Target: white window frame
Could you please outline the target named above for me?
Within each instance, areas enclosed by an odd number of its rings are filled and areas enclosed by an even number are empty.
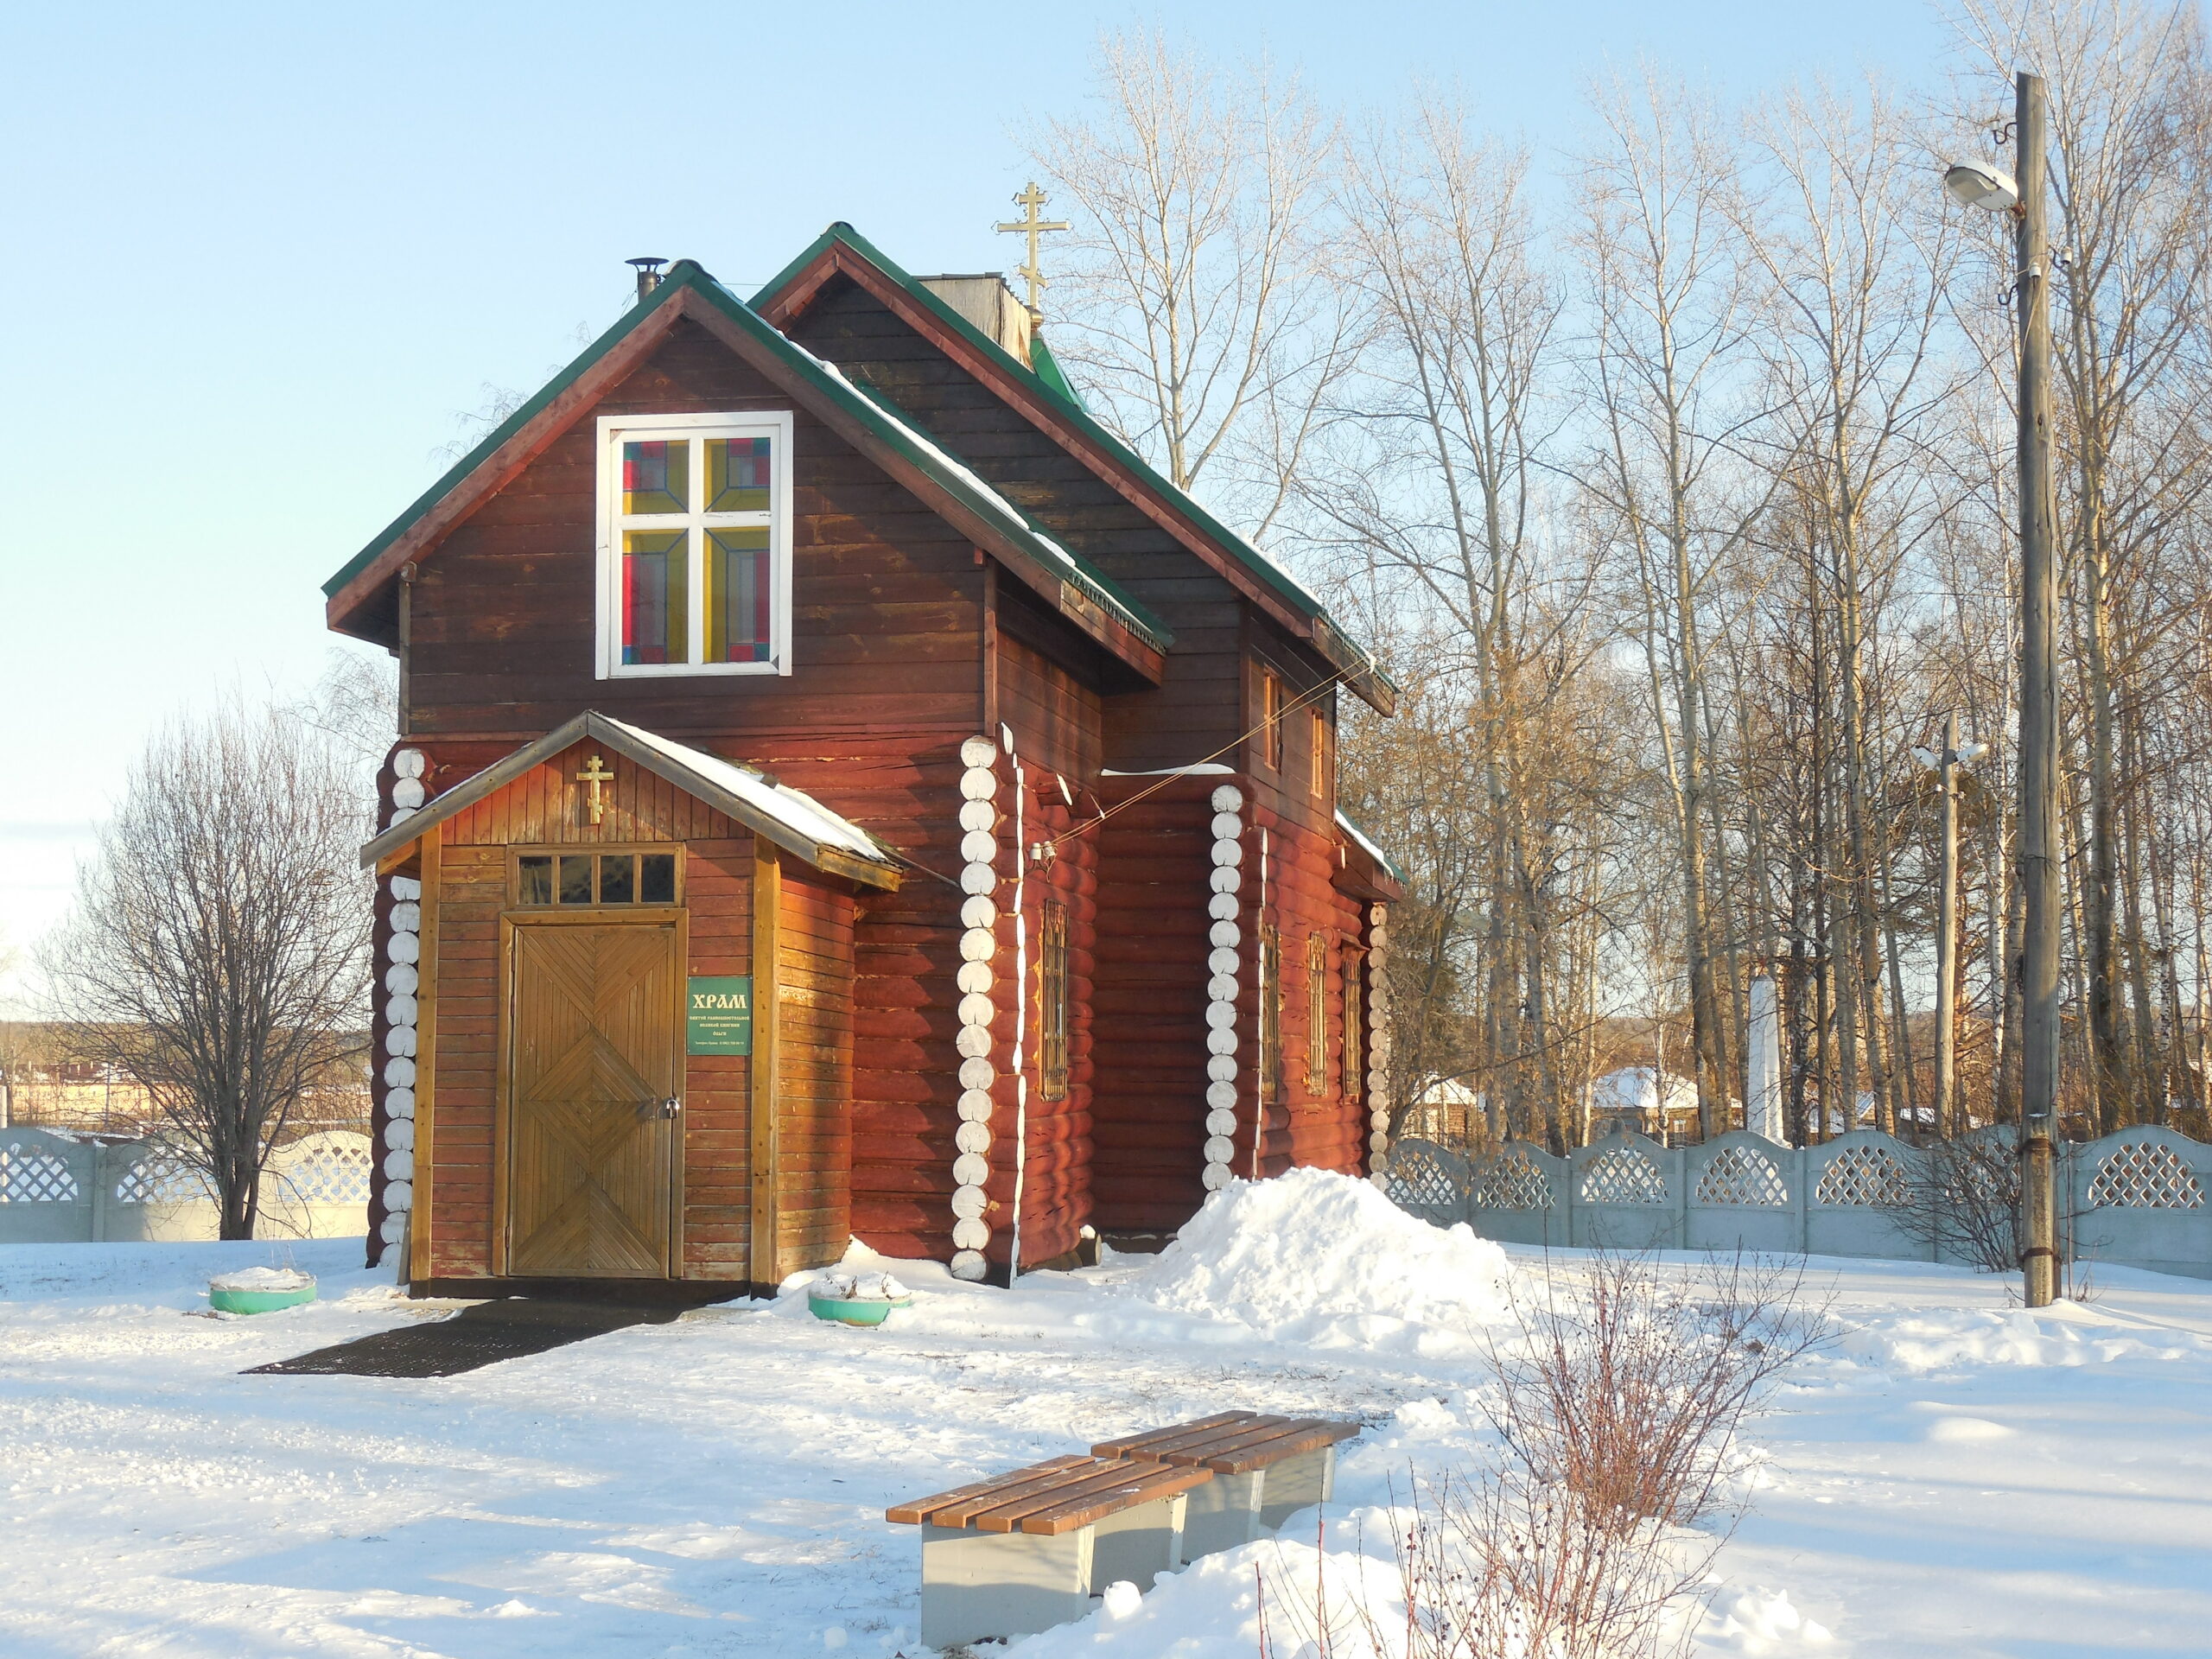
[[[788,410],[664,415],[602,416],[597,420],[597,677],[601,679],[791,674],[792,414]],[[766,512],[624,515],[621,512],[620,447],[625,441],[693,441],[691,474],[698,499],[704,499],[703,440],[762,436],[772,439],[770,504]],[[685,528],[690,556],[687,604],[689,662],[626,664],[621,662],[620,543],[626,529],[672,529]],[[707,620],[704,604],[707,528],[760,524],[765,518],[771,535],[771,655],[766,662],[703,663]]]

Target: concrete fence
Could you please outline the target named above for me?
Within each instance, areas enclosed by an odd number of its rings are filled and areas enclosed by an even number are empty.
[[[218,1236],[219,1208],[205,1179],[157,1140],[108,1143],[43,1129],[0,1129],[0,1243],[198,1241]],[[372,1147],[368,1136],[344,1130],[308,1135],[275,1151],[264,1172],[257,1233],[266,1238],[338,1237],[365,1233]]]
[[[1480,1236],[1522,1244],[1700,1250],[1752,1250],[1910,1260],[1936,1260],[1942,1253],[1902,1221],[1897,1211],[1926,1189],[1927,1154],[1879,1131],[1858,1131],[1819,1146],[1789,1148],[1740,1130],[1699,1145],[1671,1149],[1640,1135],[1620,1134],[1560,1158],[1524,1142],[1471,1160],[1432,1142],[1407,1139],[1392,1148],[1379,1184],[1402,1207],[1441,1225],[1466,1222]],[[2073,1259],[2212,1279],[2212,1148],[2166,1129],[2145,1127],[2062,1147],[2059,1194],[2064,1245]],[[2010,1136],[2001,1128],[1976,1131],[1977,1136]]]

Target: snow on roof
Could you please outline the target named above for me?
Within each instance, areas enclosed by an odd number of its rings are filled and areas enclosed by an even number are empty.
[[[1339,809],[1334,814],[1334,823],[1358,846],[1373,859],[1385,871],[1400,880],[1405,880],[1402,868]]]
[[[1111,607],[1121,620],[1149,638],[1158,633],[1153,624],[1103,587],[1095,574],[1076,556],[954,454],[945,449],[878,392],[851,379],[836,364],[815,354],[794,340],[791,346],[864,401],[936,465],[956,478],[1025,540],[1039,547],[1095,600]]]
[[[1102,767],[1101,775],[1114,777],[1181,776],[1209,776],[1234,775],[1234,768],[1226,764],[1217,762],[1199,762],[1184,766],[1150,769],[1124,770]]]
[[[766,778],[759,772],[609,716],[599,717],[638,743],[704,777],[810,841],[887,863],[893,862],[893,855],[866,831],[827,808],[806,793]]]

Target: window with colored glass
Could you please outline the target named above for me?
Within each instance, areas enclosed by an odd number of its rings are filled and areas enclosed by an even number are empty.
[[[601,644],[601,677],[789,672],[791,417],[785,413],[716,416],[603,417],[600,423],[603,511]]]

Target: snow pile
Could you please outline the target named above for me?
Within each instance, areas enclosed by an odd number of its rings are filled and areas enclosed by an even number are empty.
[[[1724,1589],[1711,1604],[1697,1643],[1701,1652],[1780,1655],[1823,1648],[1831,1643],[1831,1634],[1820,1624],[1803,1616],[1792,1604],[1787,1593],[1759,1586],[1731,1592]]]
[[[810,1297],[815,1300],[855,1301],[899,1301],[911,1295],[905,1285],[886,1271],[856,1274],[831,1268],[815,1276],[806,1286]]]
[[[1166,1251],[1125,1281],[1125,1290],[1159,1306],[1242,1325],[1282,1339],[1331,1347],[1389,1347],[1425,1352],[1463,1345],[1466,1336],[1503,1313],[1512,1267],[1497,1244],[1477,1238],[1464,1224],[1444,1230],[1405,1212],[1368,1182],[1316,1168],[1297,1168],[1262,1182],[1236,1181],[1211,1197]]]
[[[311,1287],[315,1282],[314,1275],[292,1268],[281,1268],[262,1266],[224,1273],[208,1279],[209,1289],[222,1292],[290,1292]]]

